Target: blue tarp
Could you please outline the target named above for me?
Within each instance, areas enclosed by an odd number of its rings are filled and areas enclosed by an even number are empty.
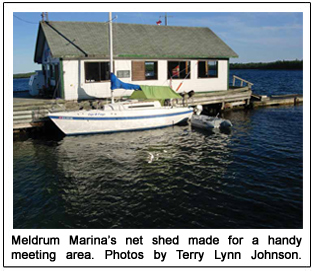
[[[118,79],[117,76],[112,73],[111,74],[111,88],[112,90],[117,89],[122,89],[135,90],[139,90],[141,89],[139,85],[129,84],[130,83],[125,83]]]

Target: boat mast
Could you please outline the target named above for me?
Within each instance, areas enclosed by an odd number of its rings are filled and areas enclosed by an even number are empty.
[[[113,72],[113,41],[112,24],[112,14],[113,13],[109,12],[109,39],[110,55],[110,74],[114,73]],[[112,87],[111,90],[111,103],[114,103],[114,95]]]

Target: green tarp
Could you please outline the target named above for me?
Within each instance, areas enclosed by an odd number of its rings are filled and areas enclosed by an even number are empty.
[[[182,98],[182,97],[168,86],[142,86],[141,84],[141,90],[134,91],[130,97],[130,99],[147,100],[159,100],[163,106],[163,104],[165,99],[177,99]]]

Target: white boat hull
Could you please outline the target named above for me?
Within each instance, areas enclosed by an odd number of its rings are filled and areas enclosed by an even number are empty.
[[[160,108],[153,110],[132,110],[111,111],[95,110],[84,110],[68,112],[50,113],[49,117],[58,127],[64,134],[69,135],[101,133],[121,132],[139,130],[159,128],[174,125],[186,120],[190,119],[193,113],[193,108]]]

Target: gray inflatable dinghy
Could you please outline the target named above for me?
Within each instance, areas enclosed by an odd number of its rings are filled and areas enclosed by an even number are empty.
[[[218,114],[216,117],[201,115],[200,114],[202,110],[202,106],[196,106],[195,110],[195,114],[193,114],[191,121],[192,126],[203,129],[211,130],[212,129],[228,129],[232,127],[232,123],[228,120],[220,118],[218,118]]]

